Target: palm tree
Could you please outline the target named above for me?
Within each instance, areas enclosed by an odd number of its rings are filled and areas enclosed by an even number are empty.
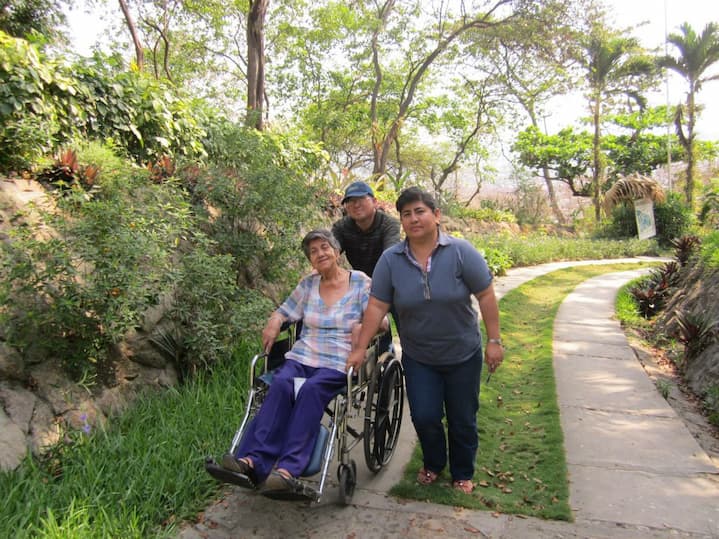
[[[687,93],[685,108],[687,117],[685,134],[682,124],[684,111],[678,106],[675,122],[679,139],[686,153],[687,163],[685,193],[687,203],[691,208],[693,201],[694,179],[694,151],[695,135],[694,131],[697,113],[695,98],[704,83],[714,80],[719,79],[719,74],[704,76],[709,67],[719,61],[719,25],[715,23],[708,23],[701,34],[697,35],[691,26],[686,22],[679,27],[681,34],[673,33],[666,38],[668,42],[678,49],[678,56],[667,55],[660,58],[660,65],[673,70],[680,74],[688,83],[689,87]]]
[[[605,158],[601,152],[601,123],[607,107],[611,105],[614,98],[621,96],[626,97],[642,107],[646,104],[641,91],[655,70],[653,65],[640,46],[636,38],[626,37],[610,30],[601,23],[596,23],[582,41],[578,64],[582,68],[588,87],[588,99],[594,128],[593,143],[593,163],[592,192],[596,221],[600,220],[601,213],[600,198],[600,187],[604,176]]]

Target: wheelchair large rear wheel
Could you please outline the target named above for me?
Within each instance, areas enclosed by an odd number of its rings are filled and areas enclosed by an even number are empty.
[[[366,463],[371,472],[377,472],[390,461],[396,447],[399,436],[402,418],[404,401],[404,381],[403,372],[400,361],[393,356],[389,356],[383,361],[379,361],[374,371],[369,385],[365,411],[364,428],[364,450]]]

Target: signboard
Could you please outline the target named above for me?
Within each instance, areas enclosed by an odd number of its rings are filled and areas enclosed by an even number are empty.
[[[643,198],[634,201],[635,215],[639,239],[645,239],[650,238],[656,235],[656,231],[653,208],[653,201],[648,198]]]

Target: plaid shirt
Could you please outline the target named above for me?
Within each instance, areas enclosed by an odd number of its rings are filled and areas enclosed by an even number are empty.
[[[285,356],[307,366],[330,368],[344,372],[347,358],[351,350],[351,331],[355,324],[360,323],[368,302],[371,279],[361,272],[354,271],[350,272],[350,284],[348,292],[330,308],[325,305],[319,294],[319,285],[321,278],[319,274],[312,274],[302,279],[293,292],[276,311],[291,321],[303,320],[301,336]]]

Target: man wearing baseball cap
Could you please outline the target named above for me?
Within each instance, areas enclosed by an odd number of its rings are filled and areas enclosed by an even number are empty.
[[[380,256],[384,250],[400,241],[400,224],[398,220],[379,209],[373,190],[367,183],[360,181],[352,183],[346,188],[342,203],[346,213],[344,217],[334,223],[332,230],[348,260],[353,269],[362,271],[371,277],[374,268]]]

